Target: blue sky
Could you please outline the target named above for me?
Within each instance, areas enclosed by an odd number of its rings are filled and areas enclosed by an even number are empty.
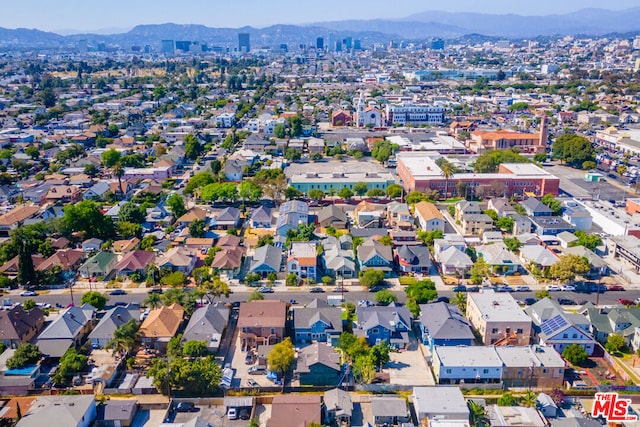
[[[217,27],[239,27],[247,25],[263,27],[279,23],[298,24],[331,20],[385,18],[400,18],[415,13],[432,10],[539,15],[570,12],[586,7],[602,7],[616,10],[640,6],[639,0],[611,0],[605,3],[600,0],[540,0],[533,2],[518,0],[457,0],[448,2],[428,0],[325,0],[306,1],[302,0],[234,0],[108,0],[100,2],[93,0],[3,0],[0,26],[10,28],[36,28],[49,31],[66,30],[96,31],[101,30],[128,29],[138,24],[147,24],[171,22],[183,24],[200,24]]]

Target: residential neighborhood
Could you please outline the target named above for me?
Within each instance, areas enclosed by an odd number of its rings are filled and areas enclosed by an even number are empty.
[[[9,426],[258,427],[362,426],[497,427],[557,427],[636,426],[640,412],[640,130],[640,38],[635,31],[599,31],[610,23],[516,36],[496,24],[496,36],[444,23],[435,12],[432,20],[408,32],[421,18],[382,22],[353,20],[307,26],[217,28],[164,24],[142,25],[122,34],[72,34],[0,28],[0,424]]]

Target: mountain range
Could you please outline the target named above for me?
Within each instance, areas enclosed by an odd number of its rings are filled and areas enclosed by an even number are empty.
[[[157,46],[165,39],[198,41],[209,45],[236,46],[239,32],[250,33],[252,46],[277,46],[284,44],[314,43],[316,37],[334,34],[336,41],[346,36],[361,40],[363,46],[395,40],[405,40],[418,41],[432,38],[455,39],[469,34],[515,39],[557,35],[601,35],[615,33],[640,33],[640,7],[618,11],[589,8],[561,15],[527,16],[508,14],[458,13],[429,11],[409,16],[403,19],[348,20],[316,23],[305,25],[276,25],[264,28],[245,27],[241,28],[213,28],[202,25],[158,24],[137,26],[129,31],[116,34],[76,34],[64,35],[36,30],[0,28],[0,49],[23,48],[57,48],[74,45],[80,40],[86,40],[90,44],[104,43],[123,47],[148,45]]]

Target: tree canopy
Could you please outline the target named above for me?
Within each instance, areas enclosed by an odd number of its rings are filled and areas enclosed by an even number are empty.
[[[498,171],[498,168],[501,163],[525,163],[529,162],[529,159],[523,156],[516,150],[509,149],[507,150],[488,150],[481,154],[477,159],[474,165],[474,171],[478,173],[493,173]]]
[[[272,349],[267,356],[269,369],[284,375],[291,367],[293,365],[295,354],[294,348],[290,338],[287,337],[279,343],[274,345]]]
[[[93,292],[88,292],[82,295],[81,304],[89,304],[93,306],[97,310],[102,310],[106,307],[107,298],[102,293],[95,291],[91,291]]]
[[[62,221],[63,231],[68,235],[74,232],[83,232],[85,238],[90,238],[97,237],[105,240],[113,237],[115,233],[114,224],[110,217],[103,215],[97,204],[92,201],[85,200],[75,204],[69,204],[65,206]]]
[[[564,134],[555,139],[553,143],[553,157],[564,162],[573,167],[578,168],[582,168],[585,162],[593,162],[595,159],[595,151],[591,142],[585,137],[575,134]]]

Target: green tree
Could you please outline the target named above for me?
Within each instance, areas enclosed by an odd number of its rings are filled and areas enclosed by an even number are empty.
[[[440,166],[441,171],[441,175],[445,178],[445,190],[444,194],[445,198],[449,196],[449,181],[452,176],[456,173],[456,169],[453,164],[445,160]]]
[[[359,276],[360,284],[367,288],[372,288],[377,286],[381,286],[384,282],[384,273],[378,270],[368,269],[370,270],[361,271]]]
[[[462,292],[457,292],[453,299],[451,301],[452,304],[456,305],[460,312],[464,314],[466,314],[466,310],[467,300],[466,293]]]
[[[500,406],[517,406],[517,401],[515,397],[510,393],[505,393],[497,399],[497,404]]]
[[[302,197],[303,193],[291,186],[290,186],[285,189],[284,194],[285,198],[289,200],[295,199],[301,197]]]
[[[540,163],[542,163],[546,161],[547,159],[547,154],[545,153],[536,153],[533,158],[535,162]]]
[[[188,359],[182,358],[175,358],[169,361],[159,358],[154,359],[151,367],[147,372],[147,377],[154,377],[154,384],[159,391],[163,393],[168,393],[170,388],[181,390],[184,394],[192,396],[212,396],[217,392],[222,376],[220,365],[213,356],[207,356],[203,358]]]
[[[267,234],[259,237],[256,246],[257,248],[260,247],[268,245],[273,245],[274,243],[274,236],[269,234]]]
[[[294,137],[300,136],[302,133],[302,120],[300,116],[296,115],[297,116],[293,116],[287,121],[289,121],[290,131],[291,136]]]
[[[562,357],[568,361],[573,365],[580,366],[586,361],[588,357],[587,353],[583,347],[577,344],[571,344],[564,349],[562,353]]]
[[[549,272],[550,276],[564,282],[573,280],[578,275],[583,275],[590,271],[591,266],[587,258],[572,254],[565,254],[560,256],[558,261],[550,267]]]
[[[527,407],[531,407],[535,408],[537,404],[537,394],[531,390],[529,390],[521,399],[521,405]]]
[[[599,246],[603,244],[602,240],[598,234],[592,233],[594,234],[589,234],[581,230],[576,230],[574,233],[578,240],[575,245],[578,246],[582,246],[592,251],[593,251]]]
[[[413,191],[406,196],[406,203],[410,204],[410,205],[421,202],[422,201],[427,201],[428,197],[423,193],[418,191]]]
[[[392,291],[385,289],[376,292],[375,297],[376,302],[383,304],[389,304],[393,302],[397,302],[398,298],[397,297]]]
[[[543,290],[536,292],[536,298],[540,299],[549,298],[551,297],[550,292],[546,290]]]
[[[117,164],[118,164],[121,158],[121,153],[115,149],[112,148],[102,153],[101,158],[103,165],[108,168],[113,168]]]
[[[6,364],[9,369],[19,369],[37,363],[41,359],[42,355],[37,346],[29,343],[21,343],[17,348],[14,353],[12,357],[8,358]]]
[[[264,295],[260,292],[257,290],[253,290],[247,299],[248,302],[255,301],[264,300]]]
[[[173,214],[176,219],[180,217],[186,213],[186,210],[183,198],[179,194],[175,193],[167,198],[167,205],[170,207]]]
[[[96,291],[86,292],[88,293],[83,294],[81,301],[82,304],[89,304],[97,310],[104,310],[107,302],[107,298],[101,293]]]
[[[160,280],[161,285],[169,286],[175,288],[182,286],[188,283],[188,278],[183,272],[179,271],[175,271],[163,276]]]
[[[314,162],[318,162],[322,160],[323,159],[323,155],[319,152],[314,152],[309,156],[310,160]]]
[[[436,230],[432,231],[419,231],[416,236],[427,246],[432,247],[435,239],[440,239],[444,237],[444,234],[442,230]]]
[[[436,299],[438,296],[435,285],[431,280],[423,280],[409,285],[404,289],[407,296],[407,308],[411,311],[413,315],[417,317],[420,313],[419,304],[425,304]]]
[[[285,138],[286,134],[286,128],[284,124],[280,123],[279,123],[274,126],[274,134],[276,138],[281,139]]]
[[[67,379],[79,374],[86,370],[87,366],[88,357],[82,354],[78,353],[75,347],[70,347],[61,358],[53,380],[57,384],[61,384],[65,383]]]
[[[470,421],[472,427],[487,427],[490,425],[490,421],[484,406],[476,401],[469,399],[468,398],[467,403],[470,413]]]
[[[542,203],[547,206],[552,210],[553,215],[560,215],[562,212],[562,205],[560,201],[556,199],[554,195],[549,193],[549,194],[544,195],[541,200]]]
[[[31,299],[28,299],[23,301],[23,309],[27,311],[28,311],[36,307],[36,303],[35,301]]]
[[[390,361],[390,346],[387,342],[383,342],[370,348],[370,353],[374,360],[374,362],[378,369],[382,368],[382,366]]]
[[[470,279],[472,283],[478,285],[482,283],[484,279],[491,275],[491,268],[486,262],[482,256],[479,256],[476,261],[473,265],[470,270]]]
[[[207,351],[207,346],[205,341],[189,340],[184,343],[183,350],[183,355],[191,358],[202,357],[206,355]]]
[[[564,134],[555,139],[553,143],[553,157],[566,163],[573,167],[582,167],[585,162],[589,161],[593,162],[595,159],[595,151],[591,142],[586,138],[582,136],[574,134]]]
[[[529,159],[519,154],[519,151],[509,149],[507,150],[488,150],[484,152],[477,158],[473,168],[478,173],[494,173],[498,171],[498,168],[501,163],[525,163],[529,162]]]
[[[146,218],[145,212],[135,203],[131,202],[127,202],[121,206],[119,211],[118,216],[119,221],[128,222],[137,224],[141,224],[145,222]]]
[[[387,196],[392,198],[396,198],[401,197],[404,191],[401,185],[397,184],[392,184],[388,186],[387,185],[386,194]]]
[[[515,222],[513,218],[511,217],[499,217],[496,222],[496,226],[502,230],[507,232],[510,233],[513,231],[513,227]]]
[[[162,298],[160,294],[155,292],[153,293],[148,294],[147,298],[144,300],[143,305],[152,309],[156,309],[160,307],[162,304]]]
[[[213,175],[208,171],[204,171],[196,174],[189,180],[184,189],[183,192],[186,195],[190,195],[194,194],[195,190],[205,187],[210,184],[215,182]]]
[[[24,240],[19,242],[18,257],[18,269],[17,282],[23,286],[32,286],[36,284],[36,274],[32,257],[34,242],[29,240]]]
[[[62,221],[62,227],[64,234],[70,235],[74,232],[84,232],[84,238],[89,238],[98,237],[106,240],[114,236],[114,225],[112,220],[104,215],[94,201],[85,200],[75,204],[69,204],[65,206]]]
[[[616,353],[625,347],[626,344],[624,338],[619,334],[609,334],[605,346],[606,350],[610,353]]]
[[[356,195],[361,196],[363,196],[368,191],[368,187],[366,183],[359,181],[360,182],[356,182],[353,186],[353,191]]]
[[[184,143],[185,157],[191,160],[195,160],[199,156],[201,155],[204,150],[204,148],[197,137],[192,134],[187,134],[184,139]]]
[[[114,354],[118,353],[122,355],[126,355],[134,349],[136,341],[139,325],[137,321],[132,319],[117,327],[113,333],[113,337],[105,346],[106,349],[112,349]]]
[[[321,190],[317,189],[311,189],[308,194],[311,199],[315,201],[317,201],[321,200],[325,197],[325,193]]]
[[[282,376],[290,369],[293,364],[295,356],[295,353],[293,345],[289,337],[288,337],[279,343],[274,345],[272,349],[267,356],[269,370],[277,372]]]
[[[263,192],[261,187],[254,182],[250,180],[243,180],[238,186],[238,197],[242,200],[247,200],[251,202],[257,202],[262,196]]]
[[[147,235],[142,238],[140,245],[140,249],[143,250],[148,251],[153,250],[153,246],[154,246],[156,241],[156,237],[153,235]]]
[[[385,193],[382,189],[378,188],[373,188],[366,192],[367,197],[378,198],[376,197],[381,197],[385,195]]]
[[[509,237],[511,238],[504,238],[503,241],[506,247],[511,251],[515,253],[516,253],[520,250],[521,244],[518,238],[514,237]]]
[[[348,188],[347,187],[343,187],[338,193],[338,196],[343,199],[346,200],[350,199],[354,195],[352,191]]]
[[[386,163],[389,159],[399,148],[397,144],[393,144],[385,139],[381,141],[375,141],[372,146],[371,157],[377,160],[381,163]]]
[[[298,278],[297,274],[293,273],[289,273],[286,277],[285,282],[287,287],[288,286],[298,286],[299,282],[299,278]]]
[[[46,108],[51,108],[55,106],[57,101],[57,97],[52,87],[47,87],[43,89],[43,90],[40,94],[40,99],[43,104]]]
[[[142,227],[140,224],[122,221],[118,221],[117,225],[118,233],[122,238],[127,239],[131,238],[136,237],[140,238],[142,234]]]
[[[204,237],[205,233],[205,224],[204,220],[200,219],[194,219],[189,226],[189,232],[190,236],[196,238],[200,238]]]

